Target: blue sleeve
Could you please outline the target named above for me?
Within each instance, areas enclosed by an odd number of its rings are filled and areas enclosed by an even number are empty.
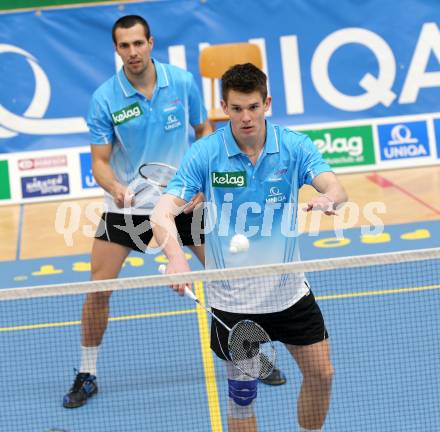
[[[207,168],[208,168],[208,158],[205,150],[205,139],[200,139],[194,143],[186,153],[175,176],[168,185],[164,192],[178,197],[188,202],[199,192],[204,192]]]
[[[311,185],[314,178],[324,172],[331,172],[332,170],[330,166],[323,160],[322,156],[316,146],[307,135],[303,135],[302,141],[300,144],[300,153],[301,151],[299,171],[298,173],[299,187],[305,184]]]
[[[114,129],[110,114],[101,97],[95,93],[93,96],[91,101],[87,118],[87,123],[90,133],[90,144],[108,144],[113,142],[114,136]]]
[[[198,87],[192,74],[190,74],[189,99],[189,121],[192,126],[196,126],[204,123],[207,117],[207,114],[201,94]]]

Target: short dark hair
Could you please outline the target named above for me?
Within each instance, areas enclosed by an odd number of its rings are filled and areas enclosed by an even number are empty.
[[[127,15],[118,19],[114,24],[112,30],[112,38],[115,45],[116,45],[116,39],[115,35],[116,29],[121,28],[127,29],[132,27],[137,24],[141,24],[144,28],[146,38],[149,40],[151,36],[150,27],[146,20],[142,17],[137,15]]]
[[[267,78],[264,72],[251,63],[246,63],[244,64],[238,64],[233,66],[226,71],[221,78],[222,82],[221,86],[222,90],[222,99],[226,102],[229,91],[233,90],[244,93],[251,93],[257,90],[261,95],[264,102],[267,97]]]

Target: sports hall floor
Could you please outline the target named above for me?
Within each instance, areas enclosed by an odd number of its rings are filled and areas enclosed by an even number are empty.
[[[226,431],[225,410],[227,399],[226,377],[222,366],[211,354],[208,343],[208,317],[189,300],[177,297],[167,287],[114,293],[112,298],[111,319],[98,364],[100,393],[81,409],[67,411],[61,407],[62,397],[73,380],[73,368],[79,366],[79,329],[82,295],[0,302],[0,377],[3,389],[0,393],[0,432],[7,432],[105,432]],[[436,262],[424,267],[398,266],[376,272],[337,272],[324,283],[318,277],[314,291],[325,317],[331,338],[332,356],[336,371],[331,407],[324,431],[351,432],[439,431],[440,421],[438,402],[440,347],[440,266]],[[360,209],[360,218],[354,218],[354,211],[341,214],[337,222],[329,218],[311,222],[311,215],[305,216],[301,238],[303,260],[440,247],[440,166],[345,175],[339,176],[351,199]],[[92,224],[85,212],[99,205],[100,199],[72,202],[80,216],[78,228],[71,236],[63,237],[61,221],[54,227],[59,202],[0,207],[0,288],[87,281],[89,277]],[[279,346],[279,365],[286,373],[289,382],[280,388],[260,385],[257,406],[260,431],[296,431],[295,399],[300,383],[298,371],[284,348]],[[123,268],[121,277],[157,274],[157,267],[165,258],[160,255],[132,254]],[[378,215],[385,225],[382,234],[368,234],[362,228],[371,220],[363,213],[370,202],[384,203],[384,213]],[[337,228],[346,225],[342,239],[334,234],[335,222]],[[305,188],[299,201],[304,203],[313,191]],[[189,254],[192,269],[200,269],[200,264]],[[203,296],[203,286],[197,286],[198,295]],[[72,222],[66,218],[64,228]],[[313,225],[313,235],[307,234]]]

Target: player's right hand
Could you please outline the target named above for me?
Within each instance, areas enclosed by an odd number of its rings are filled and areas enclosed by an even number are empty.
[[[166,274],[185,273],[191,271],[185,257],[183,260],[175,258],[177,259],[171,259],[168,264],[166,268]],[[179,284],[174,284],[170,287],[175,291],[183,297],[185,288],[189,284],[183,283]]]
[[[118,208],[123,208],[130,207],[134,205],[134,196],[135,196],[132,190],[122,185],[118,184],[117,184],[112,191],[112,196],[114,201]]]

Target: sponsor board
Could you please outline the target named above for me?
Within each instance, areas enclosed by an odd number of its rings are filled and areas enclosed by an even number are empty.
[[[0,160],[0,200],[10,199],[11,197],[10,183],[9,176],[9,170],[8,161],[6,160]]]
[[[80,158],[81,172],[81,180],[83,189],[98,188],[99,186],[94,178],[92,173],[91,158],[91,152],[84,152],[79,154]]]
[[[69,194],[70,189],[69,184],[69,177],[67,173],[61,173],[59,174],[36,176],[22,177],[21,180],[22,194],[23,198],[30,198],[48,196]]]
[[[37,169],[44,169],[65,166],[67,166],[67,155],[57,155],[53,156],[31,158],[19,159],[17,162],[18,169],[21,171]]]
[[[356,126],[354,127],[346,127],[326,129],[302,131],[310,137],[319,150],[326,162],[333,167],[350,167],[375,164],[375,160],[373,139],[372,126]]]
[[[440,119],[436,119],[434,120],[435,136],[437,152],[437,158],[440,159]]]
[[[415,122],[406,122],[378,125],[378,133],[380,149],[380,156],[382,161],[388,161],[392,160],[413,158],[426,157],[430,156],[430,151],[428,134],[426,121],[417,121]]]

